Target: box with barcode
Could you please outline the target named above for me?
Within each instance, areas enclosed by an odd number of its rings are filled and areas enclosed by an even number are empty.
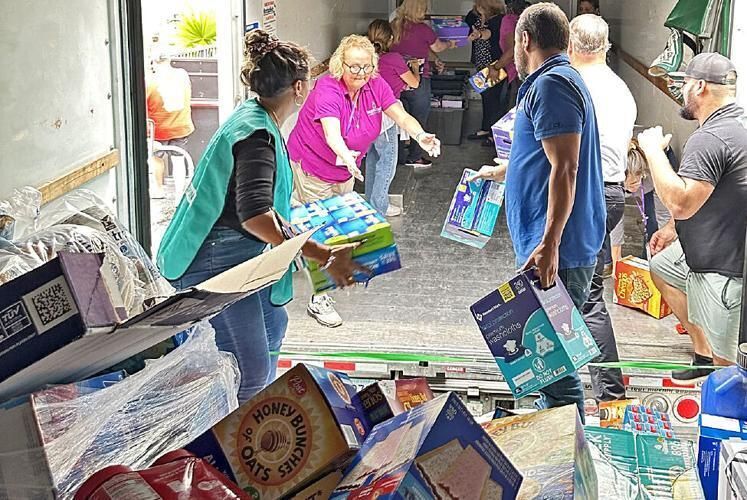
[[[507,384],[517,399],[565,377],[598,356],[600,352],[582,316],[573,303],[562,282],[558,279],[550,289],[543,289],[538,285],[533,269],[519,274],[470,307],[471,311],[490,350]]]
[[[0,382],[62,347],[100,328],[111,327],[118,322],[118,317],[113,307],[105,280],[100,270],[103,261],[101,254],[79,254],[60,252],[57,258],[0,286]]]
[[[326,474],[345,466],[348,460],[359,450],[365,435],[364,416],[354,401],[356,390],[346,375],[313,366],[300,364],[296,366],[186,447],[191,453],[204,458],[249,493],[250,498],[260,500],[282,498],[308,486]]]
[[[504,198],[505,184],[481,179],[469,181],[467,180],[477,172],[470,169],[465,169],[455,191],[449,210],[442,229],[441,236],[462,243],[478,248],[483,248],[487,243],[492,235]]]

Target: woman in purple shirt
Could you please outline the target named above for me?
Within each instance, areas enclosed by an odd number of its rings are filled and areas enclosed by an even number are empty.
[[[427,121],[430,111],[431,89],[431,68],[428,60],[430,52],[438,53],[457,46],[455,40],[448,41],[440,40],[430,25],[425,23],[428,7],[428,0],[404,0],[401,6],[397,9],[392,24],[394,35],[394,42],[390,51],[402,54],[406,60],[417,59],[423,60],[423,69],[420,85],[415,89],[403,92],[401,98],[406,110],[418,120],[423,127]],[[424,157],[424,152],[417,142],[411,140],[405,164],[416,168],[431,167],[431,161]]]
[[[377,75],[378,57],[372,44],[367,38],[359,35],[349,35],[343,39],[330,59],[329,74],[319,79],[299,114],[297,123],[288,140],[288,147],[294,178],[294,199],[304,204],[353,191],[355,178],[363,180],[360,168],[362,158],[381,133],[383,116],[388,116],[432,156],[440,155],[440,142],[435,136],[424,131],[416,119],[407,113],[395,98],[389,85]],[[312,296],[307,312],[324,326],[337,327],[343,322],[332,307],[332,299],[325,295]]]
[[[386,216],[397,216],[401,214],[401,208],[389,205],[388,191],[396,170],[398,151],[398,129],[392,120],[385,116],[383,120],[382,132],[371,147],[366,158],[365,192],[366,197],[375,209]],[[368,27],[368,37],[374,46],[379,57],[379,74],[391,88],[395,98],[399,99],[403,90],[418,88],[420,81],[418,60],[412,60],[409,66],[401,54],[389,51],[394,36],[390,23],[382,19],[376,19]]]
[[[514,49],[515,31],[519,18],[521,14],[529,4],[524,0],[510,0],[507,3],[506,15],[502,18],[500,26],[500,47],[502,51],[502,56],[490,65],[489,74],[489,78],[497,78],[501,67],[505,70],[508,76],[507,79],[508,84],[507,111],[514,107],[516,103],[520,82],[514,60]]]

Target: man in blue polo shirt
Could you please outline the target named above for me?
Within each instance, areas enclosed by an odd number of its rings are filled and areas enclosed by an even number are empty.
[[[569,22],[560,7],[549,3],[540,3],[527,8],[520,17],[515,34],[515,59],[518,71],[524,81],[520,89],[509,168],[505,165],[481,168],[480,177],[506,181],[505,204],[508,224],[518,264],[524,269],[535,268],[542,287],[551,287],[558,276],[565,285],[575,305],[580,309],[588,297],[596,260],[604,239],[606,214],[598,130],[592,100],[581,76],[571,65],[566,53],[569,40]],[[583,387],[576,372],[541,390],[540,407],[544,408],[576,403],[583,419]]]

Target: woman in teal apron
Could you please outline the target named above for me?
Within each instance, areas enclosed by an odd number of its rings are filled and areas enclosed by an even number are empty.
[[[289,219],[293,178],[285,143],[280,131],[285,120],[300,108],[310,91],[309,54],[307,50],[289,42],[281,42],[260,30],[248,34],[245,40],[245,64],[242,70],[242,81],[260,97],[243,102],[219,129],[209,143],[160,245],[157,260],[161,272],[178,289],[188,288],[258,255],[270,245],[278,245],[285,240],[281,221]],[[287,314],[284,307],[293,297],[291,273],[290,269],[279,282],[232,305],[212,320],[218,347],[235,355],[241,372],[241,381],[238,398],[241,404],[275,379],[277,358],[287,326]],[[367,271],[352,261],[352,247],[328,247],[309,241],[303,248],[304,256],[322,263],[339,286],[352,285],[354,271]]]

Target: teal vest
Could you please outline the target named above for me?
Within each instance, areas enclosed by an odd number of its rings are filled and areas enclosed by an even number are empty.
[[[163,276],[171,280],[179,279],[187,270],[222,212],[234,165],[233,146],[258,130],[266,130],[273,138],[275,147],[276,167],[274,183],[274,210],[287,221],[290,217],[290,203],[293,186],[292,173],[285,144],[280,131],[268,112],[253,98],[238,107],[212,138],[196,168],[192,180],[180,202],[160,244],[157,256],[157,264]],[[271,302],[276,305],[284,305],[292,299],[293,295],[291,269],[271,288]]]

